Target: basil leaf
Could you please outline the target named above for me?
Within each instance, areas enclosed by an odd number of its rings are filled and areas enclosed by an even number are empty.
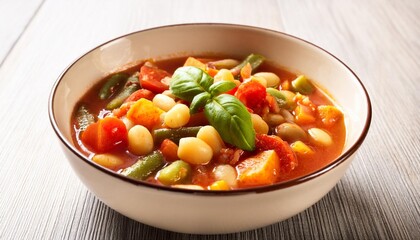
[[[200,108],[204,106],[211,97],[211,95],[207,92],[202,92],[194,97],[190,105],[190,112],[192,113],[196,113]]]
[[[186,67],[182,67],[177,69],[172,76],[172,80],[170,84],[170,88],[173,94],[179,98],[187,101],[191,102],[195,96],[203,92],[208,92],[210,87],[213,83],[213,78],[204,71],[200,69],[195,67],[188,66]]]
[[[222,94],[215,97],[209,102],[205,106],[204,110],[206,117],[211,125],[218,131],[224,141],[242,149],[250,151],[253,151],[255,147],[255,132],[252,123],[250,114],[242,103],[238,99],[231,95],[227,94]]]
[[[216,96],[222,93],[224,93],[236,87],[236,85],[234,82],[228,81],[220,81],[215,83],[210,86],[209,90],[211,94],[211,95]]]

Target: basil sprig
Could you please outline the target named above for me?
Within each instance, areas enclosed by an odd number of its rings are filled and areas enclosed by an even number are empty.
[[[251,117],[245,106],[235,97],[231,95],[223,93],[232,89],[236,86],[233,82],[227,81],[221,81],[214,83],[214,79],[204,71],[195,67],[188,66],[179,68],[174,72],[170,86],[172,93],[179,98],[190,102],[190,110],[193,114],[203,107],[206,118],[209,122],[219,133],[224,141],[244,150],[252,151],[255,147],[255,132],[252,125]]]

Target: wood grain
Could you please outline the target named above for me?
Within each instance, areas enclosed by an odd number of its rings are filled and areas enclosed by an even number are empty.
[[[0,29],[0,100],[3,112],[0,122],[2,137],[0,141],[0,239],[300,239],[420,239],[420,137],[419,105],[420,79],[420,2],[413,0],[394,1],[390,0],[357,1],[300,1],[284,0],[254,1],[250,0],[176,1],[153,0],[135,1],[55,1],[51,0],[23,2],[7,0],[1,2]],[[373,108],[373,119],[369,134],[347,174],[331,192],[315,205],[302,213],[285,221],[251,231],[233,234],[204,236],[175,233],[154,228],[129,219],[105,206],[82,185],[66,162],[49,123],[47,112],[47,99],[53,83],[64,68],[72,61],[86,51],[107,40],[132,31],[163,25],[191,22],[221,22],[251,25],[287,32],[317,44],[344,61],[362,80],[371,96]]]

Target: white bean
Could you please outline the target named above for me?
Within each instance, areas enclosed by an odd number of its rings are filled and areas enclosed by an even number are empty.
[[[330,146],[333,142],[332,138],[329,133],[328,133],[324,130],[317,128],[312,128],[308,130],[308,132],[310,136],[312,141],[316,144],[320,146]]]
[[[197,136],[197,137],[205,142],[213,149],[213,153],[214,155],[218,154],[223,147],[224,147],[224,143],[221,137],[217,131],[213,126],[208,125],[203,127],[198,131]]]
[[[254,75],[254,76],[261,77],[265,79],[267,84],[267,87],[274,87],[278,86],[280,82],[280,78],[275,74],[271,72],[260,72],[255,74]]]
[[[255,114],[251,114],[251,118],[253,126],[254,129],[256,133],[265,134],[267,134],[269,130],[269,126],[268,125],[259,115]]]
[[[199,164],[204,165],[208,163],[212,159],[213,155],[213,151],[211,147],[205,142],[202,140],[195,137],[188,137],[180,139],[177,154],[180,159],[192,164]]]
[[[153,138],[151,134],[147,128],[141,125],[136,125],[130,129],[128,133],[128,148],[131,153],[138,155],[145,155],[151,152],[152,152],[154,145]]]
[[[127,130],[129,130],[135,125],[131,120],[126,117],[123,117],[122,120],[123,121],[125,125]]]
[[[163,110],[167,112],[168,111],[173,107],[177,104],[176,103],[174,99],[166,95],[162,94],[158,94],[153,98],[153,102],[155,105],[156,106]]]
[[[190,111],[188,107],[184,104],[177,104],[171,108],[165,115],[164,120],[165,125],[166,125],[171,128],[178,128],[183,126],[187,124],[190,118]]]
[[[104,167],[112,169],[117,167],[123,164],[125,162],[120,157],[112,154],[106,153],[102,154],[97,154],[93,156],[92,161],[93,161]]]
[[[231,187],[235,187],[237,184],[237,173],[235,168],[230,165],[226,164],[222,164],[224,165],[219,165],[214,168],[213,171],[214,176],[216,180],[223,180]]]
[[[253,75],[255,76],[252,76],[252,80],[256,81],[258,82],[266,88],[267,88],[267,82],[265,78],[257,76]]]

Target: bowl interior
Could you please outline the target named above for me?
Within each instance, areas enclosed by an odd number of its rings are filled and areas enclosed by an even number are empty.
[[[242,57],[252,53],[259,53],[283,67],[293,72],[304,73],[329,92],[344,112],[346,117],[347,137],[343,153],[356,150],[365,136],[370,122],[370,103],[366,91],[354,73],[341,62],[330,54],[320,48],[300,39],[281,33],[252,27],[221,24],[191,24],[189,25],[177,25],[157,28],[129,34],[106,43],[87,53],[77,60],[62,74],[54,87],[50,101],[52,121],[66,144],[75,151],[71,138],[70,120],[73,108],[82,95],[97,81],[122,65],[141,59],[185,55],[192,55],[212,53]]]

